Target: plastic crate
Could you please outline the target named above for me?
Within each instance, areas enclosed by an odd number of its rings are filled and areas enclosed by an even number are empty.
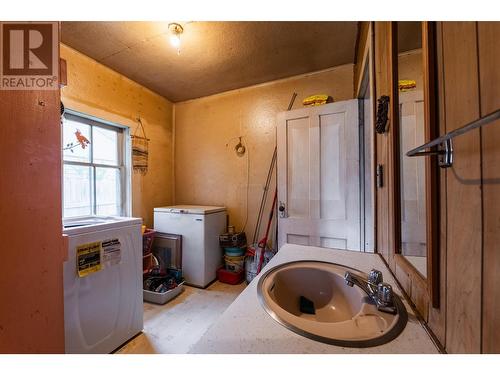
[[[163,293],[158,293],[153,291],[143,290],[143,297],[144,301],[145,301],[157,304],[164,304],[171,300],[180,294],[184,289],[184,280],[176,287]]]
[[[151,253],[151,250],[155,236],[155,231],[151,229],[146,229],[144,233],[143,234],[143,256]]]

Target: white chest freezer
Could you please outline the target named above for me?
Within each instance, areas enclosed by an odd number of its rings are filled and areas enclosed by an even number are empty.
[[[154,208],[154,229],[159,232],[182,235],[182,267],[183,275],[187,284],[203,288],[216,279],[216,270],[222,263],[222,251],[219,245],[219,235],[226,232],[226,207],[183,205]]]

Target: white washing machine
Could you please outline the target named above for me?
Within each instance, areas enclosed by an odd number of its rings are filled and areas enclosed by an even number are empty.
[[[141,219],[122,217],[88,217],[64,220],[64,234],[68,236],[68,257],[63,266],[64,282],[64,307],[65,353],[109,353],[143,330],[142,273],[142,250]]]
[[[203,288],[216,279],[217,268],[222,264],[222,251],[219,245],[219,235],[226,232],[226,207],[183,205],[154,208],[154,229],[159,232],[182,235],[182,267],[183,275],[187,284]]]

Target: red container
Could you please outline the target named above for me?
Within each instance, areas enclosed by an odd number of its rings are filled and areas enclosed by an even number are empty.
[[[234,285],[238,284],[242,282],[244,278],[244,269],[242,269],[238,272],[233,272],[226,270],[223,265],[222,268],[221,266],[217,271],[217,276],[219,281],[225,283]]]
[[[155,235],[155,231],[151,229],[146,229],[144,233],[143,234],[143,256],[148,254],[152,251],[151,250]]]

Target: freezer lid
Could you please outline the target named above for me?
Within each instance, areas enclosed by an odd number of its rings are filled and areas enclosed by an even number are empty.
[[[174,206],[170,206],[154,208],[154,212],[167,212],[172,213],[195,214],[199,214],[204,215],[224,211],[227,209],[225,207],[213,206],[209,206],[187,205],[176,205]]]
[[[134,225],[142,225],[142,218],[112,216],[86,216],[84,217],[76,217],[63,219],[63,234],[70,235],[75,235],[122,227]]]

